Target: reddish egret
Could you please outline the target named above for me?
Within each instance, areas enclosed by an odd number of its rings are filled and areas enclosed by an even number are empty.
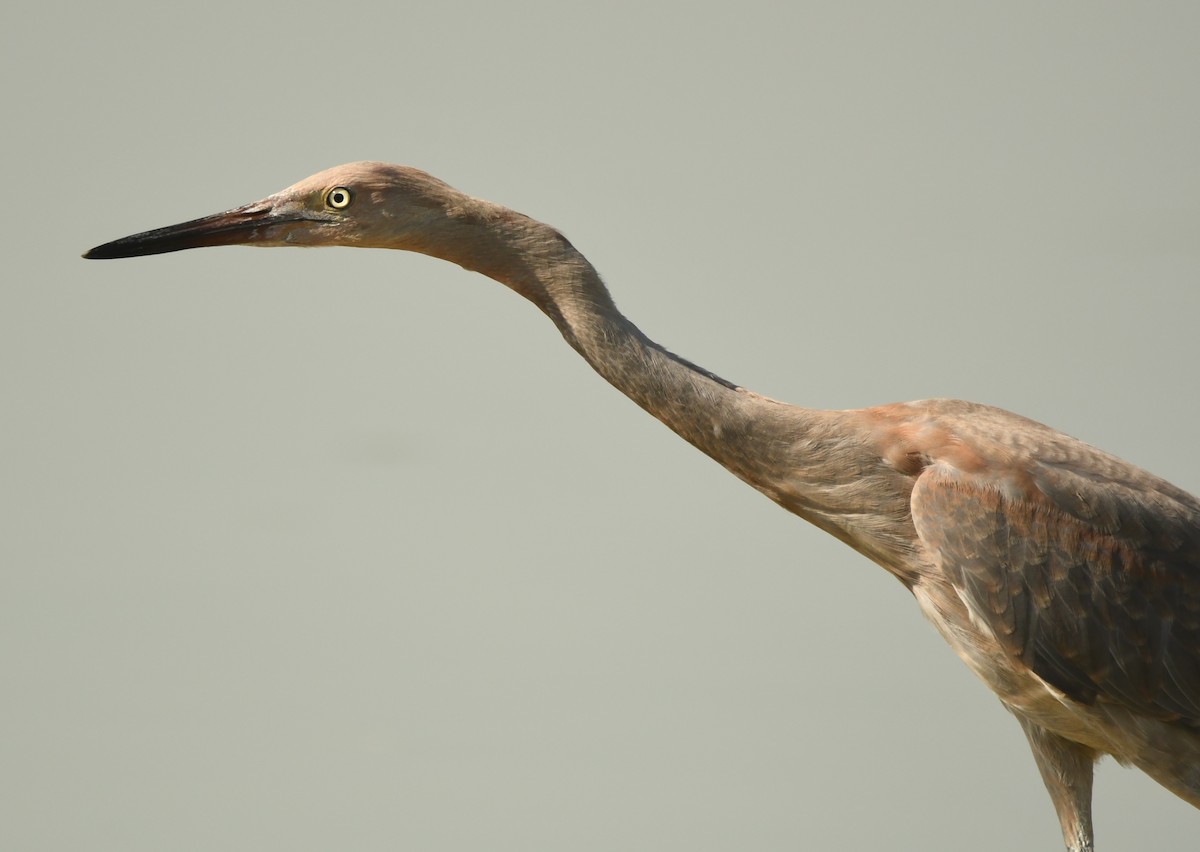
[[[1094,762],[1105,753],[1138,767],[1173,793],[1200,808],[1200,502],[1179,488],[1094,447],[1020,416],[988,406],[955,400],[928,400],[845,411],[814,410],[783,404],[738,387],[670,353],[650,340],[619,312],[593,266],[556,229],[505,208],[464,194],[419,170],[380,163],[352,163],[320,173],[267,198],[223,213],[120,239],[90,250],[87,258],[120,258],[217,245],[300,246],[339,245],[410,250],[438,257],[491,277],[533,302],[599,374],[676,433],[781,506],[830,533],[885,568],[911,591],[920,607],[971,670],[992,689],[1023,726],[1071,852],[1092,850],[1091,796]]]

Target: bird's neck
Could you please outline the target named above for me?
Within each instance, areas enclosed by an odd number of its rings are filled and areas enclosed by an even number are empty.
[[[668,427],[747,482],[779,501],[776,479],[789,465],[780,455],[801,440],[808,425],[816,426],[821,412],[811,412],[814,422],[807,425],[804,411],[755,395],[675,356],[653,342],[619,312],[597,272],[581,253],[553,228],[504,208],[479,202],[447,219],[442,237],[418,250],[444,258],[497,280],[529,299],[551,318],[565,338],[603,378]]]
[[[771,499],[869,556],[911,586],[920,568],[913,561],[908,501],[912,481],[883,462],[870,419],[857,412],[824,411],[785,405],[736,386],[673,355],[649,339],[619,312],[593,266],[555,229],[501,207],[462,197],[447,205],[447,215],[422,230],[422,243],[401,246],[445,259],[498,280],[534,303],[553,320],[569,344],[607,381],[679,435]]]

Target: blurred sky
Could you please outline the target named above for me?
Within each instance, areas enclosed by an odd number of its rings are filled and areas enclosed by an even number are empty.
[[[916,3],[211,3],[12,7],[1,30],[8,171],[0,319],[0,589],[0,848],[16,850],[515,850],[1056,850],[1059,829],[1018,726],[943,644],[901,586],[862,557],[763,500],[597,379],[532,306],[484,278],[427,258],[385,252],[212,250],[98,264],[78,257],[93,244],[251,201],[338,162],[372,158],[418,165],[462,189],[555,224],[600,267],[621,307],[655,340],[732,380],[784,400],[831,409],[950,395],[1017,409],[1200,492],[1195,372],[1200,270],[1200,7],[1193,3]],[[1097,840],[1107,852],[1193,844],[1200,814],[1144,777],[1105,762],[1096,780]]]

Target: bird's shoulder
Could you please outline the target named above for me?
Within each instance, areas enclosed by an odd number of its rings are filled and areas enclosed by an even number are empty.
[[[976,404],[937,400],[885,408],[879,419],[890,422],[905,455],[917,467],[910,504],[916,533],[940,571],[1014,659],[1077,701],[1109,700],[1169,721],[1200,726],[1200,501],[1162,479],[1097,448],[1019,415]]]

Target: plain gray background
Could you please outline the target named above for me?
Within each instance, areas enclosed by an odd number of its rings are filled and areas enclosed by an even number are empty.
[[[249,202],[337,162],[368,158],[408,163],[560,227],[601,269],[621,306],[652,338],[734,381],[781,399],[832,409],[935,396],[957,396],[1016,409],[1200,491],[1195,370],[1200,271],[1200,7],[1193,3],[774,3],[115,4],[5,11],[5,269],[0,323],[2,560],[0,752],[0,848],[12,850],[939,850],[1059,849],[1057,824],[1017,725],[942,643],[901,586],[864,559],[737,482],[596,378],[532,306],[484,278],[427,258],[386,252],[219,249],[124,261],[84,262],[78,255],[95,243]],[[1104,763],[1097,774],[1097,830],[1104,851],[1191,847],[1200,815],[1138,773]]]

